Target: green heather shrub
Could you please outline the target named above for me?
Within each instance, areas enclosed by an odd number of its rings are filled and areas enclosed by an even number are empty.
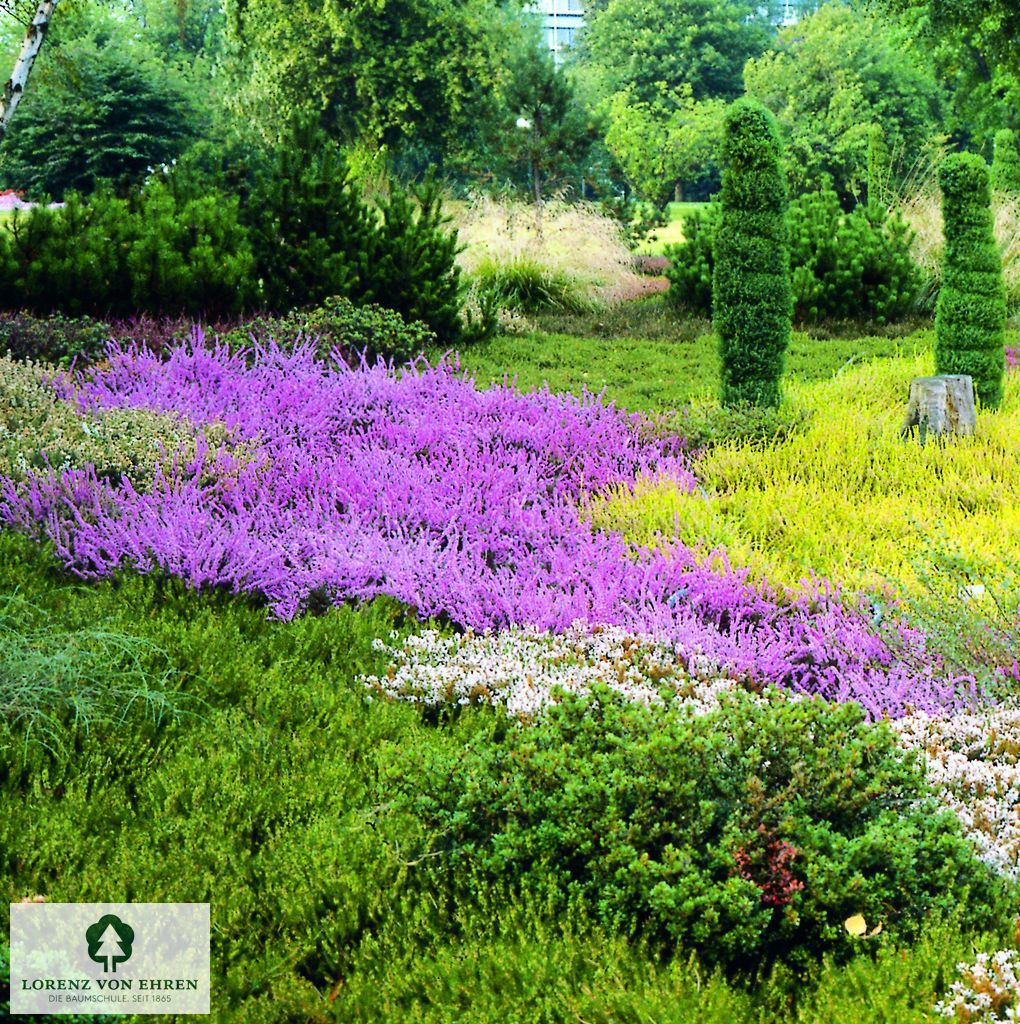
[[[21,478],[27,473],[93,466],[98,477],[117,483],[127,477],[138,490],[151,486],[157,466],[172,459],[191,460],[197,455],[196,428],[174,413],[161,413],[141,408],[106,408],[84,411],[72,402],[61,399],[50,382],[54,375],[40,366],[0,357],[0,474]],[[206,444],[213,449],[231,442],[228,430],[222,423],[209,423],[201,429]],[[246,442],[231,446],[232,455],[242,464],[258,457],[258,444]]]
[[[1005,193],[1020,193],[1020,154],[1015,133],[1008,129],[1002,129],[995,134],[993,160],[991,172],[991,186],[993,191]]]
[[[264,343],[271,338],[284,347],[291,346],[299,337],[316,339],[317,355],[326,359],[335,347],[349,359],[357,359],[364,352],[370,361],[380,356],[401,363],[414,359],[429,346],[436,343],[436,337],[425,324],[417,321],[406,322],[397,312],[376,305],[356,306],[349,299],[333,296],[324,300],[321,306],[305,311],[295,311],[283,317],[262,317],[244,324],[222,337],[234,348],[250,346],[253,338]]]
[[[842,921],[857,912],[895,934],[912,936],[930,913],[965,906],[974,924],[990,919],[1000,886],[961,836],[958,822],[929,799],[920,763],[900,749],[887,726],[866,724],[859,706],[738,693],[703,715],[681,705],[642,706],[604,688],[589,699],[566,697],[534,725],[480,737],[465,748],[424,758],[414,753],[395,771],[393,780],[404,806],[423,821],[428,839],[417,855],[433,862],[437,885],[452,885],[469,867],[504,882],[544,880],[564,898],[580,899],[603,924],[672,948],[677,942],[710,963],[753,968],[779,959],[801,966],[829,951],[840,956],[851,952]]]
[[[911,255],[912,233],[899,216],[871,206],[859,206],[847,214],[841,209],[836,192],[829,190],[804,194],[789,204],[791,279],[795,319],[799,324],[833,320],[861,320],[881,325],[903,318],[913,308],[922,277]],[[671,283],[666,298],[673,308],[709,312],[711,308],[711,284],[714,267],[713,249],[720,224],[717,205],[686,221],[686,242],[668,248],[672,266],[665,272]]]
[[[656,423],[657,427],[682,437],[689,449],[700,451],[719,445],[735,443],[753,445],[763,445],[784,441],[806,426],[811,414],[803,410],[747,405],[723,406],[705,402],[696,402],[668,414]]]
[[[751,100],[738,100],[727,113],[724,155],[726,164],[720,196],[721,213],[714,251],[713,298],[713,322],[721,343],[723,403],[779,404],[785,353],[790,341],[792,307],[790,277],[789,233],[786,219],[787,191],[777,124],[771,112]]]
[[[976,395],[985,406],[996,407],[1001,402],[1005,364],[1006,301],[1001,257],[994,237],[988,169],[983,159],[975,154],[953,154],[946,159],[939,170],[939,183],[942,191],[945,243],[942,280],[936,312],[936,372],[943,374],[968,374],[973,378]]]
[[[607,1024],[818,1024],[918,1022],[976,940],[992,950],[1006,942],[976,935],[986,898],[978,884],[958,920],[927,920],[910,947],[895,944],[902,901],[875,908],[885,890],[933,887],[945,871],[945,905],[972,872],[937,817],[894,801],[913,796],[917,774],[889,750],[884,727],[863,727],[850,708],[830,714],[814,703],[788,704],[775,722],[740,703],[730,715],[740,727],[733,738],[693,722],[661,729],[656,711],[619,708],[595,722],[582,713],[570,730],[546,728],[541,734],[514,729],[493,709],[469,708],[429,726],[410,704],[368,699],[357,677],[386,670],[373,639],[413,628],[393,601],[335,609],[286,623],[270,621],[257,603],[220,591],[196,594],[174,579],[130,575],[73,587],[40,546],[0,531],[0,594],[19,593],[14,615],[20,636],[44,640],[46,656],[70,658],[97,628],[134,644],[121,662],[181,712],[155,717],[137,700],[130,713],[66,721],[66,743],[25,744],[23,725],[9,726],[12,742],[0,758],[0,886],[10,901],[209,900],[212,914],[212,1018],[225,1024],[335,1021],[488,1024],[493,1020]],[[737,823],[747,821],[752,845],[761,819],[774,823],[806,852],[787,864],[820,893],[832,874],[833,955],[803,974],[755,961],[751,975],[730,981],[685,950],[666,949],[622,933],[580,885],[564,899],[562,876],[583,866],[584,850],[549,874],[519,872],[511,855],[496,881],[486,837],[515,798],[577,815],[532,820],[536,859],[554,847],[565,826],[579,842],[622,851],[617,887],[633,892],[666,862],[692,875],[718,857],[718,885],[726,886],[728,837],[743,842]],[[420,856],[436,838],[413,805],[417,788],[429,816],[438,792],[459,788],[466,794],[457,823],[484,852],[478,863],[464,849],[451,885],[443,885],[438,856]],[[887,926],[875,939],[852,941],[840,929],[847,907]],[[505,763],[508,794],[494,800],[492,822],[482,813],[485,796],[500,780],[475,768]],[[656,892],[655,924],[674,918],[690,931],[696,921],[669,912],[670,881]],[[697,819],[714,814],[731,822],[731,830],[700,832]],[[6,1010],[7,950],[0,939],[0,1017]],[[633,830],[596,833],[590,826],[600,814]],[[760,886],[745,884],[754,919],[761,915]],[[520,853],[520,831],[508,830],[508,854]],[[677,827],[676,854],[662,842],[671,824]],[[691,809],[686,823],[671,815],[678,805]],[[96,646],[85,668],[100,675]],[[602,810],[607,790],[622,799]],[[839,963],[856,948],[870,954]],[[406,775],[409,766],[440,774]],[[896,815],[887,839],[880,824]],[[708,915],[705,929],[725,927]],[[681,795],[670,793],[674,769]],[[690,755],[676,744],[693,739]]]
[[[89,317],[74,318],[56,314],[42,318],[23,312],[0,314],[0,356],[7,354],[18,360],[29,360],[68,367],[73,361],[89,363],[101,357],[110,338],[110,328],[104,323]]]

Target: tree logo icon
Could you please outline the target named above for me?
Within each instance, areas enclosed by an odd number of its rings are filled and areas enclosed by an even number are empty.
[[[102,917],[87,929],[85,935],[89,956],[93,961],[103,964],[104,973],[115,973],[118,963],[126,962],[131,956],[134,930],[115,915],[109,914]]]

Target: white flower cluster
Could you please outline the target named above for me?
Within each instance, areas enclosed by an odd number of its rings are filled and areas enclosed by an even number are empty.
[[[991,1024],[995,1022],[1020,1020],[1020,980],[1017,976],[1019,951],[1007,948],[992,954],[979,954],[974,964],[961,963],[956,966],[963,977],[962,981],[954,982],[946,996],[935,1007],[936,1013],[964,1024]]]
[[[958,816],[981,859],[1012,879],[1020,879],[1020,709],[1000,708],[980,714],[959,714],[945,718],[931,718],[921,715],[911,716],[892,723],[906,746],[924,753],[928,781],[939,793],[945,804]]]
[[[605,684],[633,700],[649,704],[665,687],[693,703],[698,711],[716,707],[720,694],[736,689],[739,684],[723,676],[714,662],[702,657],[688,655],[681,661],[672,647],[649,636],[634,635],[616,627],[594,626],[578,622],[561,634],[518,628],[492,633],[447,636],[433,630],[409,636],[398,645],[376,639],[375,646],[393,659],[385,678],[367,676],[362,681],[386,695],[430,705],[484,703],[504,706],[510,714],[527,718],[552,701],[555,688],[572,693],[587,693],[597,684]]]

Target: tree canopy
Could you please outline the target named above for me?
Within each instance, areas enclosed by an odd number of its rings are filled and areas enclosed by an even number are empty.
[[[910,167],[943,125],[945,98],[932,70],[901,27],[841,4],[829,4],[794,26],[782,30],[770,52],[748,62],[744,75],[748,95],[759,100],[775,113],[787,142],[792,183],[801,188],[816,186],[828,175],[844,197],[861,189],[866,169],[869,132],[873,123],[883,127],[893,158]]]

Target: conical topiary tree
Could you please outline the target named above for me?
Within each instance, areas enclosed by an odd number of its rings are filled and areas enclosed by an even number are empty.
[[[954,154],[946,159],[939,172],[944,222],[945,246],[941,286],[936,313],[936,371],[941,374],[967,374],[973,378],[976,394],[984,405],[994,407],[1002,400],[1006,306],[1002,264],[993,231],[988,170],[985,160],[974,154]]]
[[[992,189],[998,192],[1020,193],[1020,158],[1015,133],[1007,128],[996,133],[994,143],[994,152],[992,168]]]
[[[771,112],[747,99],[734,102],[726,117],[724,151],[725,165],[720,201],[721,217],[714,250],[713,319],[721,340],[722,374],[722,400],[727,404],[777,405],[780,400],[780,382],[791,332],[792,304],[787,212],[787,188],[777,127]]]

